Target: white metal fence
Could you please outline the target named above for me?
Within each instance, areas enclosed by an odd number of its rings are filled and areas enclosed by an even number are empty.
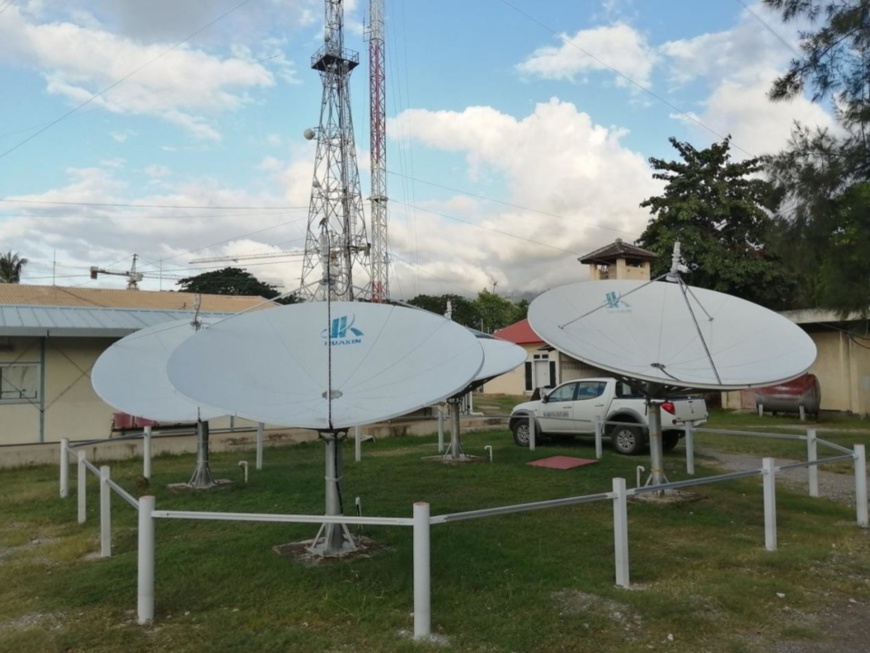
[[[689,424],[686,429],[686,454],[687,472],[694,475],[693,431],[756,437],[805,440],[807,444],[807,461],[777,467],[773,458],[764,457],[760,468],[655,485],[627,488],[625,478],[614,478],[609,492],[431,516],[428,502],[415,502],[410,518],[383,517],[301,515],[157,510],[154,496],[134,497],[112,480],[108,466],[98,468],[86,460],[84,451],[78,451],[62,439],[60,454],[60,497],[68,497],[70,458],[74,455],[77,465],[78,522],[86,522],[87,473],[91,472],[100,479],[100,556],[111,556],[111,492],[115,492],[138,512],[138,588],[137,617],[141,625],[154,619],[155,532],[154,519],[180,519],[203,520],[363,525],[413,528],[414,639],[430,639],[431,633],[430,527],[435,525],[606,500],[613,502],[614,561],[616,586],[628,588],[630,584],[628,515],[628,498],[646,493],[661,493],[693,486],[761,476],[764,511],[765,548],[771,552],[777,550],[776,509],[776,474],[783,470],[804,467],[808,470],[809,496],[818,497],[818,465],[851,460],[854,471],[857,526],[868,527],[868,507],[865,446],[856,445],[851,449],[818,438],[812,428],[804,435],[774,434],[706,429],[693,429]],[[819,444],[833,449],[840,454],[819,459],[816,452]],[[147,463],[146,479],[150,477],[150,459]],[[601,429],[597,428],[599,444]]]

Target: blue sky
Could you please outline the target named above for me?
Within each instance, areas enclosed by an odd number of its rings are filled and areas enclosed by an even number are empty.
[[[641,234],[650,216],[637,205],[663,188],[652,177],[648,157],[675,158],[669,136],[704,147],[730,133],[735,159],[778,151],[786,144],[792,122],[832,126],[830,112],[803,99],[772,105],[765,93],[795,54],[797,29],[750,0],[386,0],[390,295],[406,299],[420,293],[474,295],[485,287],[506,294],[535,292],[587,277],[577,258],[620,237],[631,242]],[[123,272],[137,253],[146,289],[174,288],[172,279],[228,264],[189,264],[192,259],[303,248],[315,148],[301,133],[318,122],[322,87],[309,59],[322,44],[323,2],[315,0],[205,0],[196,2],[121,0],[0,0],[0,77],[5,91],[0,113],[0,247],[27,257],[24,283],[124,287],[121,275],[89,280],[90,265]],[[352,104],[363,198],[369,197],[367,45],[362,36],[369,0],[346,1],[346,47],[360,51],[362,64],[352,73]],[[290,290],[299,285],[300,261],[265,259],[243,262],[258,277]]]

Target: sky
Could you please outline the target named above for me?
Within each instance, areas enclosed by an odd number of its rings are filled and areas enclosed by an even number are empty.
[[[735,160],[774,153],[786,147],[793,123],[834,127],[831,110],[802,98],[772,104],[766,92],[796,54],[799,28],[749,0],[385,0],[389,288],[392,299],[449,293],[473,297],[485,289],[514,299],[589,277],[578,258],[619,238],[633,243],[652,217],[640,202],[663,191],[662,182],[653,179],[649,158],[677,159],[670,136],[701,149],[730,135]],[[28,258],[21,283],[123,288],[135,254],[144,290],[177,290],[176,279],[234,264],[288,292],[300,287],[301,257],[201,261],[205,259],[304,250],[316,144],[302,136],[319,121],[323,85],[310,60],[323,43],[324,0],[64,0],[0,0],[0,250]],[[361,64],[351,75],[351,106],[363,202],[368,220],[370,162],[366,25],[370,0],[345,0],[345,47],[359,51]],[[116,273],[90,278],[91,266]]]

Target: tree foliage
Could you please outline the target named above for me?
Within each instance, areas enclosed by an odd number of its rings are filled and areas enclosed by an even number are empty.
[[[229,267],[204,273],[195,276],[184,278],[175,283],[180,286],[180,291],[186,292],[208,294],[259,296],[269,299],[274,299],[281,294],[276,286],[262,282],[253,275],[245,270],[233,267]],[[277,300],[281,303],[294,303],[298,301],[296,294]]]
[[[0,256],[0,283],[20,283],[21,275],[22,271],[28,260],[9,250],[8,252]]]
[[[674,241],[680,241],[683,258],[691,265],[691,284],[727,293],[773,308],[784,308],[783,303],[789,292],[790,284],[778,260],[766,246],[772,224],[768,209],[773,197],[770,183],[756,176],[762,163],[756,158],[734,163],[730,156],[730,137],[701,151],[689,144],[670,137],[670,142],[680,155],[681,161],[667,161],[651,157],[650,163],[656,171],[652,177],[667,182],[663,195],[649,198],[640,204],[654,214],[637,243],[658,254],[659,258],[653,266],[653,276],[660,276],[670,269]]]
[[[765,167],[782,202],[776,218],[782,233],[780,246],[798,288],[798,300],[801,306],[830,308],[844,314],[856,310],[866,314],[870,311],[870,269],[862,263],[870,258],[870,241],[866,236],[870,219],[867,209],[867,185],[870,180],[870,149],[867,136],[870,116],[870,0],[764,0],[765,4],[781,13],[784,20],[808,19],[815,28],[801,33],[801,54],[791,62],[788,72],[774,82],[769,94],[774,101],[789,99],[809,90],[815,102],[830,101],[841,129],[836,132],[796,125],[786,150],[765,158]]]
[[[487,290],[482,290],[476,299],[471,300],[456,294],[447,294],[439,296],[419,295],[407,302],[412,305],[442,315],[446,315],[448,300],[451,308],[451,318],[457,323],[467,327],[491,333],[525,318],[528,308],[528,300],[522,300],[516,303]]]

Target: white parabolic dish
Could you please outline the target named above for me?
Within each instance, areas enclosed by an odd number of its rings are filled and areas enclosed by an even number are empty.
[[[167,377],[166,367],[169,357],[176,347],[196,333],[191,318],[158,324],[133,333],[114,343],[100,355],[91,373],[92,384],[97,394],[107,403],[117,409],[135,416],[166,422],[189,422],[226,415],[226,411],[202,404],[198,404],[176,390]]]
[[[803,330],[783,316],[755,304],[723,293],[680,285],[676,283],[612,280],[574,283],[548,291],[534,300],[529,309],[529,321],[532,328],[545,342],[577,359],[619,375],[665,385],[703,389],[736,389],[770,385],[792,379],[805,372],[816,359],[816,346]]]
[[[525,362],[527,355],[525,349],[508,341],[484,334],[477,334],[478,342],[482,346],[484,354],[484,362],[474,381],[483,381],[494,378],[512,370]]]
[[[259,311],[225,320],[205,329],[176,349],[169,361],[168,376],[178,390],[193,399],[224,408],[243,417],[274,424],[322,430],[340,429],[379,421],[407,413],[449,397],[469,383],[481,369],[483,350],[469,330],[440,316],[422,310],[386,305],[355,302],[312,302]]]

